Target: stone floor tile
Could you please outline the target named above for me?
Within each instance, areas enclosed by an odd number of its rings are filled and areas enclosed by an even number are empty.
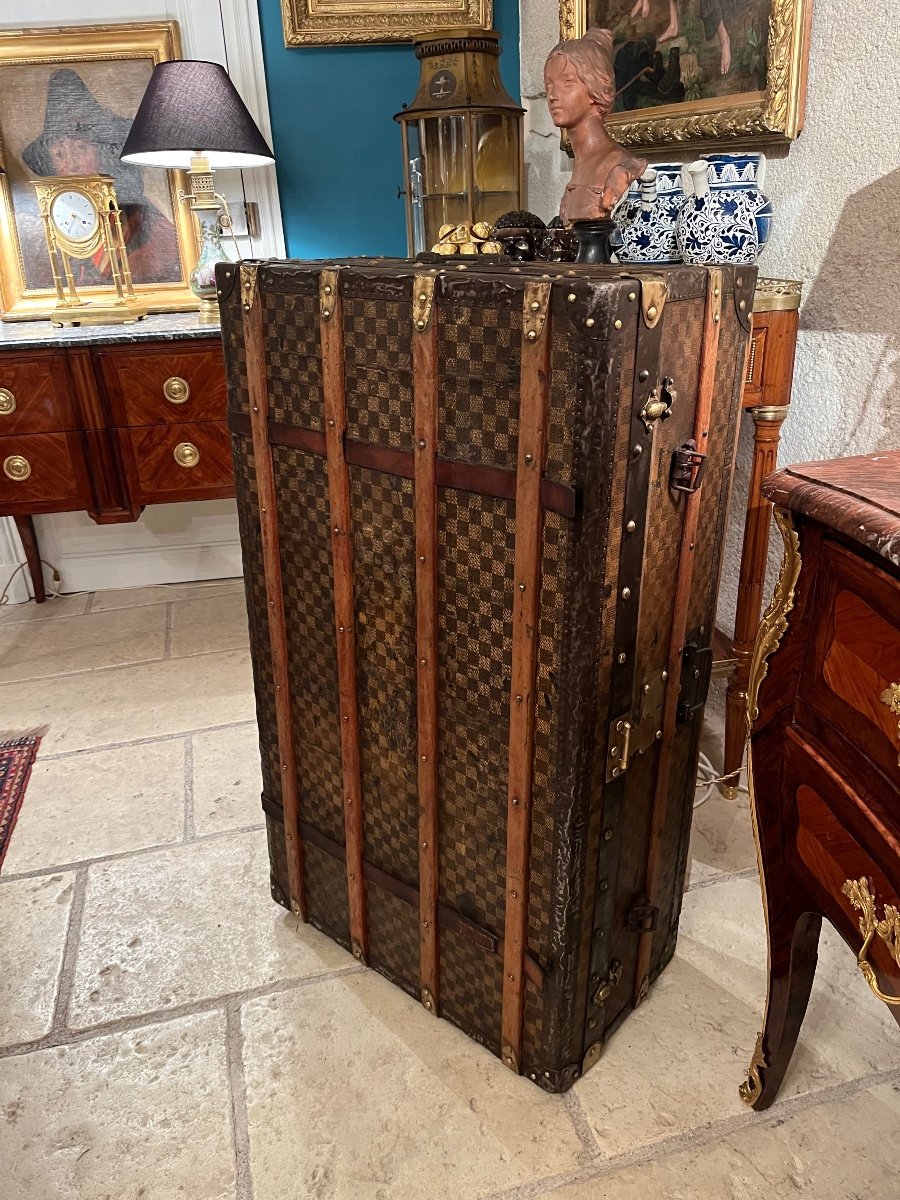
[[[235,1191],[224,1017],[214,1012],[0,1060],[0,1160],[4,1181],[3,1194],[10,1200],[158,1200],[234,1200]]]
[[[4,866],[4,874],[14,874],[183,840],[184,823],[184,740],[176,739],[160,742],[139,744],[106,751],[88,752],[49,761],[36,760]]]
[[[195,831],[199,834],[262,823],[261,797],[262,784],[257,726],[255,722],[244,726],[213,731],[193,736],[193,802]]]
[[[349,954],[310,926],[302,926],[271,899],[266,841],[263,830],[217,838],[94,865],[90,868],[69,1019],[71,1028],[83,1028],[114,1019],[168,1009],[196,1001],[355,965]]]
[[[0,880],[0,1045],[13,1045],[37,1039],[47,1034],[51,1028],[72,902],[75,877],[73,873],[59,873],[49,876],[25,880]],[[0,1152],[0,1164],[4,1163],[4,1155]]]
[[[246,648],[249,640],[245,595],[242,588],[223,593],[188,599],[179,599],[173,604],[171,650],[173,656],[189,655],[229,649]]]
[[[882,1085],[788,1116],[760,1116],[753,1124],[702,1147],[675,1152],[643,1164],[610,1171],[592,1179],[532,1195],[544,1200],[705,1200],[754,1200],[761,1197],[805,1197],[809,1200],[848,1200],[865,1197],[881,1200],[897,1195],[896,1141],[900,1120],[900,1085]]]
[[[80,616],[85,612],[89,597],[89,593],[81,592],[52,597],[48,597],[44,603],[38,604],[33,601],[15,604],[6,604],[0,607],[0,625],[39,622],[65,617]]]
[[[51,727],[42,744],[42,754],[96,747],[141,738],[149,738],[201,728],[251,720],[255,715],[249,653],[234,651],[57,678],[51,688],[45,680],[0,686],[0,713],[13,715],[18,729],[47,724]]]
[[[282,1200],[289,1196],[344,1200],[466,1200],[587,1161],[560,1097],[549,1096],[511,1074],[500,1062],[447,1023],[429,1018],[420,1005],[370,971],[249,1002],[242,1009],[243,1048],[254,1200]]]
[[[696,890],[686,896],[676,957],[651,990],[649,998],[611,1038],[598,1065],[575,1088],[605,1154],[617,1154],[679,1134],[689,1133],[723,1117],[739,1115],[745,1109],[738,1096],[761,1024],[765,995],[766,949],[758,881],[741,880]],[[799,1043],[782,1090],[782,1098],[813,1092],[869,1073],[900,1066],[900,1039],[887,1010],[865,994],[865,982],[856,978],[855,958],[832,930],[824,930],[819,974]]]
[[[706,802],[697,807],[693,815],[690,851],[691,858],[714,870],[728,873],[756,866],[757,861],[747,794],[741,793],[733,800],[725,799],[715,787]]]
[[[92,612],[108,611],[118,609],[219,595],[243,590],[243,579],[223,579],[187,584],[175,584],[123,589],[113,589],[95,592],[91,608]]]
[[[30,680],[162,658],[164,652],[166,611],[163,605],[121,612],[92,614],[64,621],[40,621],[0,626],[0,684],[23,680]]]

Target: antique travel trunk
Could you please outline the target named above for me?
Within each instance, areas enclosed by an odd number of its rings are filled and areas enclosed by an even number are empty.
[[[683,887],[701,719],[711,660],[710,645],[755,275],[755,269],[581,267],[358,259],[219,265],[218,278],[259,724],[273,896],[543,1088],[561,1092],[598,1059],[605,1038],[640,1001],[673,954]]]

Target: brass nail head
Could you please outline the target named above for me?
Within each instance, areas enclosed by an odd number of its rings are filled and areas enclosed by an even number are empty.
[[[648,316],[652,319],[657,316],[658,310],[655,305],[651,305],[648,309]]]
[[[627,587],[624,587],[621,592],[622,599],[626,600],[631,597],[631,589]]]
[[[577,298],[576,294],[573,292],[569,293],[567,298],[569,302],[575,302]]]
[[[623,323],[621,319],[616,319],[614,323],[614,328],[617,330],[621,330],[623,326]]]
[[[323,317],[327,319],[331,317],[331,311],[328,309],[323,309]]]
[[[630,534],[635,532],[636,528],[636,524],[634,520],[630,520],[626,526],[626,532]]]
[[[426,447],[426,443],[425,439],[419,439],[418,442],[418,446],[420,449],[424,449]]]
[[[537,301],[533,301],[530,306],[532,312],[537,312],[540,308],[540,303]]]
[[[636,299],[636,293],[633,291],[629,293],[628,300],[633,303]]]
[[[518,894],[516,890],[511,888],[510,895],[513,898],[518,898]]]
[[[529,330],[527,334],[527,340],[532,341],[536,340],[537,334],[535,330]]]
[[[585,323],[587,328],[593,328],[595,324],[595,318],[587,318]]]
[[[425,321],[421,319],[416,322],[417,327],[420,331],[425,329]]]
[[[627,660],[627,655],[623,652],[619,654],[617,662],[622,666]]]

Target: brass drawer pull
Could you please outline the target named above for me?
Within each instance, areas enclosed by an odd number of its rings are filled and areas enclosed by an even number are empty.
[[[195,444],[188,442],[182,442],[177,445],[174,450],[174,456],[176,463],[185,468],[192,468],[199,464],[200,458],[200,452],[198,448]]]
[[[20,455],[11,455],[5,459],[3,466],[4,473],[13,481],[24,481],[31,475],[32,471],[31,465],[27,459]]]
[[[186,380],[180,377],[174,376],[166,380],[163,386],[163,392],[167,400],[174,404],[179,405],[184,403],[189,399],[190,393],[190,387]]]
[[[900,965],[900,912],[895,906],[885,905],[883,920],[878,921],[875,910],[875,898],[866,878],[847,880],[841,889],[849,899],[852,907],[862,914],[859,921],[860,930],[865,940],[858,956],[858,966],[873,993],[881,1000],[891,1006],[900,1006],[900,997],[893,997],[881,992],[874,971],[867,959],[868,948],[876,934],[886,943],[895,961]]]
[[[6,388],[0,388],[0,415],[10,415],[15,411],[17,406],[14,394]]]

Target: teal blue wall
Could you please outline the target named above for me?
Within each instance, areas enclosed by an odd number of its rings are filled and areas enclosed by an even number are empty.
[[[279,0],[258,0],[278,180],[288,255],[301,258],[363,254],[406,255],[405,208],[396,191],[403,181],[400,128],[391,117],[413,98],[418,81],[418,64],[411,45],[284,48]],[[509,94],[519,98],[519,27],[518,0],[494,0],[494,26],[501,34],[501,71]]]

